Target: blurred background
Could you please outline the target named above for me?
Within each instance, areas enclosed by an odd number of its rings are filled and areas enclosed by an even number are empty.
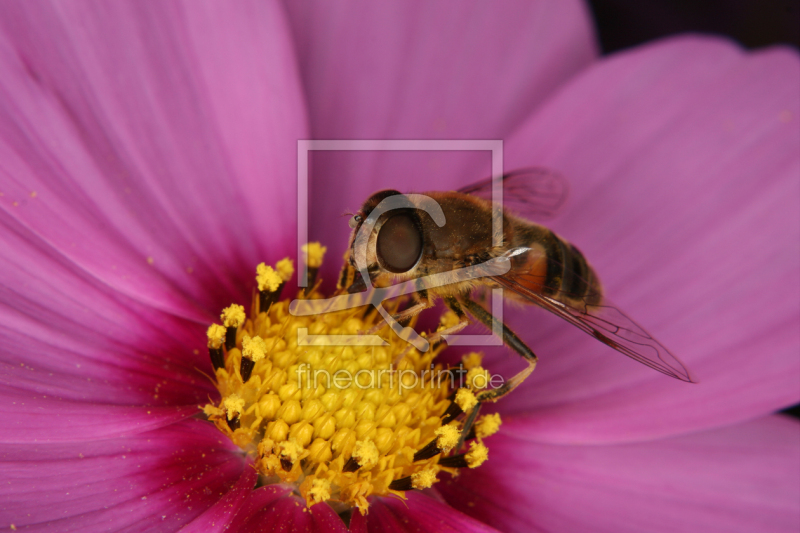
[[[691,32],[711,33],[726,36],[734,39],[747,48],[757,48],[777,44],[787,44],[800,47],[800,0],[589,0],[594,17],[603,54],[607,54],[658,38],[678,33]],[[800,404],[782,411],[800,419]],[[800,99],[800,86],[797,93]]]
[[[603,53],[609,53],[672,34],[687,32],[713,33],[731,37],[746,47],[755,48],[779,43],[800,46],[800,0],[589,0],[598,30]]]

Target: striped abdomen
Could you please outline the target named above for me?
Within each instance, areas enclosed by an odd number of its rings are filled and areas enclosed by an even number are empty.
[[[555,299],[563,303],[577,307],[584,302],[591,305],[598,305],[602,299],[602,287],[596,274],[583,255],[577,248],[545,227],[517,220],[514,224],[514,231],[512,239],[512,247],[525,246],[536,250],[524,264],[515,265],[513,269],[518,274],[517,281],[533,291]]]

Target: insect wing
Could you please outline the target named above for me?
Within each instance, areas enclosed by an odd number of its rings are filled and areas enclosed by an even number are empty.
[[[687,369],[674,355],[627,315],[606,301],[598,305],[587,303],[595,295],[574,295],[563,293],[547,296],[541,293],[546,292],[542,284],[543,278],[513,269],[506,274],[492,277],[494,281],[529,301],[547,310],[579,328],[603,343],[633,359],[671,377],[688,382],[692,381]],[[560,295],[570,300],[580,302],[577,307],[563,303],[554,297]],[[507,252],[509,256],[521,256],[529,249],[520,248]],[[574,271],[571,275],[579,277]]]
[[[503,208],[523,218],[534,220],[547,219],[552,218],[558,214],[561,208],[565,203],[569,193],[569,184],[565,177],[551,170],[537,167],[510,172],[497,179],[502,182],[503,190]],[[457,192],[476,196],[492,201],[492,186],[495,180],[488,178],[457,190]]]

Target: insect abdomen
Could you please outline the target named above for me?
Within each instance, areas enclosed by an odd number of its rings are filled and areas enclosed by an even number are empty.
[[[578,248],[561,238],[551,231],[547,230],[551,237],[546,240],[550,243],[547,250],[548,256],[548,267],[546,285],[552,292],[551,296],[564,303],[573,304],[577,301],[583,301],[589,304],[599,304],[602,297],[602,289],[596,274]]]
[[[537,261],[524,267],[529,271],[525,278],[531,286],[528,288],[569,305],[580,306],[583,302],[594,305],[599,304],[602,298],[602,289],[598,277],[583,255],[580,250],[545,227],[533,224],[519,224],[514,230],[514,246],[529,246],[535,243],[542,247],[547,261]]]

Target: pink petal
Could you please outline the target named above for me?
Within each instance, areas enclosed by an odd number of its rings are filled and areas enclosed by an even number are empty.
[[[469,138],[470,133],[507,132],[563,82],[592,61],[596,52],[590,20],[585,6],[577,2],[561,2],[555,5],[541,1],[505,3],[501,9],[484,5],[451,6],[421,2],[398,2],[367,5],[321,2],[286,2],[309,104],[312,133],[316,138],[340,138],[352,135],[356,138],[406,138],[411,134],[437,133],[436,138]]]
[[[346,533],[347,529],[343,521],[328,504],[322,503],[307,508],[304,500],[292,492],[292,487],[284,485],[269,485],[251,492],[247,500],[232,522],[229,530],[234,532],[238,531],[250,533],[279,531],[312,533],[319,532]]]
[[[1,276],[7,288],[0,293],[0,338],[2,345],[0,356],[0,382],[7,386],[66,399],[122,404],[182,404],[203,402],[213,390],[208,380],[198,374],[198,368],[210,373],[203,326],[154,309],[122,295],[91,277],[73,263],[48,251],[44,246],[30,245],[36,238],[30,231],[14,232],[0,231],[0,246],[9,252]]]
[[[800,423],[793,419],[774,416],[719,430],[645,443],[603,446],[580,446],[537,444],[519,439],[506,429],[488,441],[490,460],[477,469],[466,471],[441,487],[441,491],[449,503],[466,513],[506,531],[559,531],[632,532],[645,531],[694,532],[791,532],[800,529]]]
[[[553,442],[617,442],[644,439],[724,425],[761,415],[800,401],[797,316],[800,311],[800,254],[796,243],[800,242],[800,98],[800,63],[797,52],[779,47],[751,54],[719,39],[687,37],[664,41],[608,58],[574,81],[507,143],[507,166],[540,165],[557,169],[571,178],[573,195],[563,215],[551,227],[580,248],[598,271],[612,300],[651,332],[684,361],[699,384],[691,385],[668,379],[611,351],[584,334],[539,310],[508,313],[510,326],[523,333],[542,360],[531,380],[497,406],[505,413],[530,417],[524,426],[531,439]],[[504,354],[490,369],[506,373],[515,358]]]
[[[258,477],[255,468],[246,467],[235,486],[216,503],[206,511],[181,529],[181,533],[212,533],[225,531],[229,526],[231,521],[241,508],[248,496],[252,492]]]
[[[294,33],[309,109],[312,137],[316,139],[498,139],[508,134],[555,89],[594,59],[597,52],[588,12],[581,2],[517,2],[492,5],[479,3],[455,4],[404,2],[356,4],[331,2],[285,2]],[[448,187],[490,173],[488,152],[351,152],[317,153],[312,159],[310,226],[312,239],[320,239],[330,247],[330,273],[335,271],[346,243],[349,229],[341,213],[357,209],[372,192],[391,187],[406,191]]]
[[[0,416],[6,421],[0,434],[0,443],[46,443],[91,441],[100,439],[117,438],[149,431],[172,424],[200,412],[197,405],[178,407],[131,407],[85,402],[73,402],[51,397],[34,395],[26,391],[3,389],[0,393]]]
[[[54,531],[147,530],[172,531],[189,522],[221,499],[236,483],[246,465],[241,452],[232,453],[235,447],[209,423],[197,420],[186,420],[161,429],[124,438],[72,444],[3,445],[0,449],[0,466],[3,482],[0,487],[0,522]]]
[[[274,261],[287,253],[294,239],[295,143],[305,135],[305,115],[288,30],[279,5],[256,2],[224,6],[215,2],[154,4],[127,2],[101,5],[78,2],[65,4],[5,3],[0,40],[0,68],[6,74],[0,84],[1,155],[3,182],[0,210],[5,231],[27,232],[31,243],[63,263],[68,261],[95,283],[108,285],[130,298],[183,317],[208,321],[207,311],[249,296],[253,268],[260,260]]]
[[[498,531],[468,516],[429,496],[412,491],[406,493],[406,501],[399,500],[394,498],[375,498],[370,501],[369,512],[365,517],[354,511],[351,521],[350,531],[389,532],[493,532]]]

